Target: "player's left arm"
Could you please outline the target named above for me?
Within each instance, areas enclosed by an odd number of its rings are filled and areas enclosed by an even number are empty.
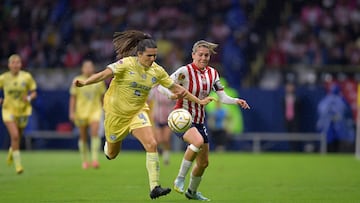
[[[214,83],[213,88],[214,91],[215,89],[217,96],[218,94],[219,100],[220,102],[226,104],[237,104],[241,106],[242,108],[246,109],[250,109],[250,107],[245,100],[239,98],[235,98],[228,96],[224,90],[224,86],[221,84],[220,80],[218,80]]]
[[[227,95],[224,91],[225,90],[218,90],[217,92],[216,90],[217,96],[218,94],[219,100],[220,102],[226,104],[237,104],[241,106],[242,108],[246,109],[250,109],[250,107],[247,103],[246,100],[238,98],[234,98]]]

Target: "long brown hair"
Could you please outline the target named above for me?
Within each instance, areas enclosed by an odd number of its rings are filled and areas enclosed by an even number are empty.
[[[150,35],[137,30],[126,30],[128,31],[119,32],[115,32],[113,36],[113,42],[115,50],[117,54],[117,58],[121,58],[129,56],[135,56],[138,51],[143,52],[141,51],[145,51],[146,48],[157,48],[156,42],[154,41]]]

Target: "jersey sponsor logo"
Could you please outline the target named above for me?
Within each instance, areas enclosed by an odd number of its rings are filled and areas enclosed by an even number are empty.
[[[142,89],[146,91],[150,91],[151,89],[152,88],[141,84],[138,84],[138,83],[134,81],[135,82],[131,82],[130,85],[130,87],[134,88],[138,88]]]
[[[139,96],[141,96],[141,92],[139,90],[135,90],[134,93],[134,95]]]
[[[134,88],[137,87],[137,82],[132,82],[131,81],[130,86]]]

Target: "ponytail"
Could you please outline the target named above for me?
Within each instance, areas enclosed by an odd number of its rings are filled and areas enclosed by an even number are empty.
[[[116,54],[117,54],[117,58],[121,58],[129,56],[135,56],[138,51],[145,51],[146,48],[157,48],[156,43],[149,34],[144,33],[140,31],[134,30],[126,30],[128,31],[119,32],[115,32],[113,36],[113,42]]]

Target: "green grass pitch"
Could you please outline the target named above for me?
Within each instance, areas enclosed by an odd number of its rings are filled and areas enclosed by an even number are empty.
[[[352,155],[335,155],[268,153],[259,154],[243,153],[212,153],[210,155],[210,165],[206,172],[199,190],[206,196],[212,199],[212,202],[248,203],[360,203],[360,161]],[[162,202],[196,202],[188,200],[184,196],[173,191],[167,196],[154,200],[149,199],[148,180],[145,165],[145,152],[123,151],[115,160],[109,161],[102,156],[100,162],[100,169],[81,170],[80,157],[77,151],[23,151],[21,155],[25,171],[20,175],[15,174],[13,166],[6,166],[6,151],[0,151],[0,202],[5,203],[31,203],[50,202],[48,203],[65,202],[79,203],[86,202],[123,203]],[[161,184],[168,187],[172,187],[172,183],[177,173],[182,157],[182,153],[174,153],[171,157],[171,162],[169,166],[161,165]]]

